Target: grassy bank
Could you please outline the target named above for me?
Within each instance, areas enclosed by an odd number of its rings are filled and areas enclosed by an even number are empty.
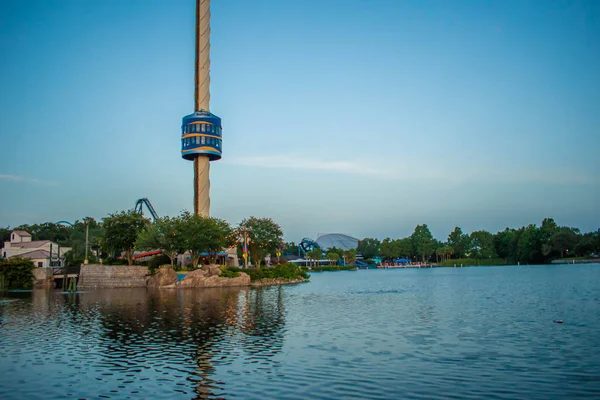
[[[259,269],[242,269],[235,267],[230,267],[222,268],[222,272],[221,276],[226,277],[238,277],[240,272],[244,272],[250,276],[252,282],[264,279],[308,280],[309,276],[306,270],[292,263],[288,263],[272,267],[263,267]]]
[[[357,268],[354,266],[312,266],[310,270],[312,272],[336,271],[343,271],[354,270]],[[307,268],[303,266],[303,269],[307,270]]]
[[[507,265],[506,260],[501,258],[481,259],[462,258],[460,259],[452,259],[443,261],[437,265],[447,267],[460,266],[462,263],[462,266],[490,266]]]

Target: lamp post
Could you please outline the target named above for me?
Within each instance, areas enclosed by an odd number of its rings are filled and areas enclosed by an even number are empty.
[[[246,270],[248,267],[248,249],[250,240],[249,239],[248,232],[246,228],[242,228],[240,232],[240,239],[242,246],[242,255],[244,259],[244,263]]]
[[[86,228],[85,245],[85,252],[84,265],[87,265],[88,263],[88,259],[89,235],[89,221],[86,220],[85,223]]]

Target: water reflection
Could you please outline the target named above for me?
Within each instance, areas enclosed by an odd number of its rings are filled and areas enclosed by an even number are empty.
[[[28,300],[24,295],[17,296],[17,301],[0,306],[0,323],[6,323],[4,315],[8,314],[8,324],[2,332],[0,358],[11,359],[13,366],[23,362],[22,353],[14,347],[17,342],[27,354],[37,354],[36,361],[39,366],[64,365],[76,370],[84,370],[95,377],[91,385],[75,377],[68,396],[92,394],[97,383],[102,383],[101,395],[110,397],[123,395],[140,396],[173,395],[173,390],[186,398],[213,398],[227,395],[225,383],[213,378],[216,366],[224,366],[235,363],[241,356],[246,364],[255,364],[264,368],[281,349],[285,332],[285,315],[281,288],[251,290],[235,288],[217,288],[200,290],[155,290],[135,289],[101,290],[77,294],[61,294],[45,290],[34,291]],[[0,397],[7,398],[34,383],[26,376],[17,383],[3,382],[0,388]],[[20,332],[26,325],[31,335],[46,338],[42,343],[29,341],[19,337]],[[16,370],[3,364],[0,371],[5,370],[16,375]]]
[[[0,301],[0,399],[43,398],[153,398],[336,399],[340,398],[469,399],[494,398],[499,399],[600,398],[600,319],[596,318],[600,313],[600,266],[542,266],[522,268],[492,268],[364,271],[313,275],[310,284],[259,289],[148,290],[142,289],[101,290],[75,294],[62,294],[44,290],[31,293],[11,293]],[[553,324],[554,319],[565,320],[565,324]]]

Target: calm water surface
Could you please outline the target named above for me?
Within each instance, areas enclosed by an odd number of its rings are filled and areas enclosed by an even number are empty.
[[[407,270],[371,270],[313,274],[309,284],[259,289],[200,289],[149,291],[142,289],[100,290],[68,295],[55,292],[9,293],[0,298],[0,399],[51,398],[288,398],[523,399],[600,398],[600,265],[553,266]]]

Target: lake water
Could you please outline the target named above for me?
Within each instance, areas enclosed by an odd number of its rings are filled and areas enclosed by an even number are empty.
[[[370,270],[313,274],[309,284],[258,289],[200,289],[149,291],[142,289],[101,290],[69,295],[50,291],[9,293],[0,298],[0,399],[47,398],[243,398],[338,399],[342,398],[403,399],[545,399],[600,398],[600,265],[551,266]]]

